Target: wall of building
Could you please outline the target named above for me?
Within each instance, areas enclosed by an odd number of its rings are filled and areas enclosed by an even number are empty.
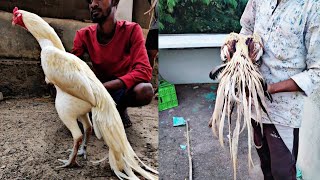
[[[67,19],[84,20],[88,20],[90,19],[88,6],[85,0],[25,0],[21,1],[17,0],[4,0],[0,1],[0,10],[2,10],[8,12],[12,12],[12,11],[14,7],[36,13],[42,17],[60,18]]]
[[[209,74],[213,67],[217,66],[221,63],[220,56],[220,48],[198,48],[196,49],[160,49],[159,54],[159,72],[162,77],[171,83],[178,84],[204,83],[213,83],[214,81],[209,78]]]
[[[134,22],[138,22],[141,26],[142,28],[147,29],[149,28],[150,21],[150,17],[149,14],[144,15],[145,12],[149,10],[150,6],[148,0],[134,0],[133,7],[133,20]]]
[[[63,19],[72,19],[76,20],[85,21],[90,20],[88,5],[86,0],[25,0],[21,1],[15,0],[0,0],[0,10],[5,11],[11,13],[14,7],[36,13],[37,14],[42,17],[56,18]],[[121,0],[120,3],[121,7],[120,8],[122,12],[127,14],[119,15],[121,17],[125,17],[125,19],[131,19],[135,22],[139,23],[143,28],[148,29],[149,23],[149,15],[143,15],[150,7],[148,0]],[[123,6],[127,6],[124,9]],[[130,15],[128,13],[132,13]],[[127,11],[124,10],[127,9]]]

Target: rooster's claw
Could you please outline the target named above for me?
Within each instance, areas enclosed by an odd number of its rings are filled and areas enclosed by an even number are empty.
[[[65,164],[62,165],[60,166],[55,167],[58,168],[67,168],[80,167],[80,165],[75,161],[65,160],[59,159],[57,160]]]

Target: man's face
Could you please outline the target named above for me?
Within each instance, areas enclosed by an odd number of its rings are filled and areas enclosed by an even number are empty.
[[[101,23],[105,22],[106,19],[110,16],[112,9],[113,5],[112,4],[113,0],[87,0],[89,4],[89,7],[92,21],[95,23]]]

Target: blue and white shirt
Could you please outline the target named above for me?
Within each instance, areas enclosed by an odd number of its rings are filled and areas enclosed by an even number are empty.
[[[292,78],[296,83],[304,92],[285,92],[273,94],[273,103],[267,101],[268,111],[272,122],[265,116],[263,118],[263,123],[271,123],[297,128],[301,126],[303,107],[305,97],[310,95],[315,90],[319,87],[320,79],[320,1],[316,0],[281,0],[277,7],[277,0],[249,0],[240,21],[242,28],[240,33],[249,35],[255,32],[261,36],[264,46],[264,54],[262,57],[262,63],[260,70],[268,84],[275,83]]]

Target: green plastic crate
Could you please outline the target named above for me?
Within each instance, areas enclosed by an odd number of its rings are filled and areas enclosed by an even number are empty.
[[[166,81],[161,81],[159,86],[158,99],[158,107],[159,111],[161,111],[172,108],[178,106],[178,102],[175,88],[173,84],[171,84]]]

